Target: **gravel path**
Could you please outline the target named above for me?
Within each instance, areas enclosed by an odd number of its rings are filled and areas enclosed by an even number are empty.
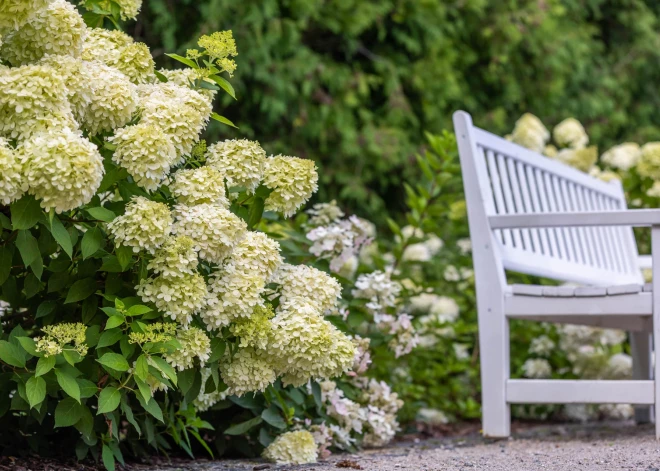
[[[266,464],[262,461],[232,461],[200,462],[176,466],[138,467],[133,469],[155,471],[283,471],[325,471],[343,469],[358,469],[372,471],[473,471],[482,470],[505,471],[563,470],[570,471],[594,470],[601,471],[617,470],[660,471],[660,443],[655,440],[653,426],[618,422],[587,425],[557,425],[532,427],[516,433],[511,439],[498,441],[484,439],[475,434],[467,437],[424,440],[397,444],[386,449],[370,450],[356,454],[338,454],[321,463],[298,466],[279,466]]]

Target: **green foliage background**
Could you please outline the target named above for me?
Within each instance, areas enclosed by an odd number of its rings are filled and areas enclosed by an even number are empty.
[[[351,0],[146,0],[137,23],[127,25],[131,33],[151,46],[156,56],[163,51],[183,52],[200,33],[232,28],[240,49],[235,80],[240,105],[227,96],[221,109],[241,130],[212,128],[213,136],[258,138],[268,151],[316,159],[321,164],[322,188],[317,199],[324,201],[336,197],[359,213],[382,220],[383,209],[403,211],[402,177],[416,175],[413,155],[424,143],[423,130],[434,132],[451,127],[451,113],[461,107],[474,115],[476,124],[503,135],[523,112],[530,111],[552,122],[574,115],[588,127],[592,140],[604,146],[630,139],[653,140],[660,134],[659,95],[660,68],[654,67],[660,57],[660,37],[657,33],[660,3],[648,0]]]

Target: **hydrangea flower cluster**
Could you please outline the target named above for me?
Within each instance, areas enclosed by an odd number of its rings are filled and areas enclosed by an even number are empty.
[[[569,147],[575,149],[585,148],[589,141],[588,135],[580,122],[574,118],[567,118],[555,126],[553,130],[553,137],[555,142],[561,147]]]
[[[56,355],[63,352],[66,349],[75,351],[82,356],[86,356],[88,348],[85,343],[86,339],[86,326],[81,323],[62,323],[45,326],[42,330],[45,335],[42,337],[35,337],[37,352],[43,352],[45,357]]]
[[[210,345],[210,340],[201,329],[195,327],[191,327],[186,329],[180,329],[176,336],[176,340],[180,343],[181,347],[170,353],[164,355],[165,360],[180,371],[190,368],[194,365],[194,359],[198,357],[200,366],[203,366],[210,357],[211,350]]]
[[[543,152],[546,143],[550,137],[550,134],[539,118],[530,113],[525,113],[516,123],[513,131],[510,137],[512,141],[522,146],[540,153]]]
[[[335,221],[327,225],[315,227],[305,235],[313,243],[309,250],[314,255],[320,259],[330,259],[330,270],[335,273],[339,272],[342,268],[352,257],[356,257],[362,247],[371,242],[371,227],[367,222],[353,215],[348,218]]]
[[[206,163],[209,167],[221,169],[224,174],[229,188],[236,187],[244,187],[249,193],[253,193],[259,185],[263,177],[266,158],[266,153],[261,147],[258,142],[241,139],[238,140],[234,139],[216,143],[208,148],[206,156]]]
[[[601,156],[601,161],[611,167],[625,171],[626,171],[637,165],[641,156],[641,151],[640,147],[637,143],[627,142],[611,148]]]
[[[292,215],[318,190],[318,175],[314,161],[281,155],[268,158],[265,162],[263,184],[268,188],[273,190],[266,200],[265,205],[266,209],[283,213],[286,218]]]
[[[303,430],[287,432],[277,437],[264,451],[263,456],[267,459],[278,464],[300,464],[315,463],[317,458],[317,446],[313,436],[310,432]]]

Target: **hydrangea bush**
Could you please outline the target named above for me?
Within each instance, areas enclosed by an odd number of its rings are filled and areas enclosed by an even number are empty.
[[[346,335],[341,320],[341,283],[297,254],[293,237],[280,231],[317,189],[318,174],[312,161],[284,155],[268,156],[258,142],[235,139],[208,145],[199,137],[211,119],[234,126],[212,108],[217,93],[235,94],[227,78],[235,71],[237,50],[230,30],[205,36],[184,56],[169,54],[187,68],[157,71],[148,48],[117,29],[122,20],[136,17],[141,1],[85,0],[78,8],[64,0],[13,0],[0,4],[0,226],[0,295],[2,314],[0,346],[0,416],[3,444],[44,452],[56,442],[58,450],[74,450],[80,460],[91,455],[113,470],[125,455],[180,448],[191,455],[201,449],[219,454],[232,450],[251,455],[267,447],[264,456],[277,462],[308,463],[333,446],[383,445],[397,431],[396,413],[402,403],[386,384],[364,376],[369,362],[367,340]],[[415,342],[409,318],[394,309],[391,298],[372,292],[390,281],[385,271],[356,285],[356,298],[364,299],[379,328],[392,337],[397,356],[408,352]],[[370,237],[370,225],[351,217],[334,231],[352,231],[351,247],[329,246],[332,237],[317,231],[317,255],[325,259],[339,257],[342,268]],[[332,379],[346,374],[352,389],[343,397]],[[359,409],[360,421],[346,424],[343,406]],[[314,227],[336,222],[320,210]]]

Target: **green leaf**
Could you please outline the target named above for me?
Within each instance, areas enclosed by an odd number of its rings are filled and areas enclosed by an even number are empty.
[[[54,216],[51,222],[50,231],[54,238],[62,248],[67,255],[72,259],[73,249],[70,236],[67,230],[57,216]]]
[[[167,361],[160,357],[155,356],[150,358],[155,364],[157,369],[167,376],[167,378],[171,380],[174,385],[177,385],[177,380],[178,380],[177,376],[176,371]]]
[[[83,259],[90,257],[100,249],[103,242],[103,233],[97,226],[85,232],[81,242],[81,247]]]
[[[162,411],[156,400],[152,397],[147,401],[142,397],[138,396],[138,400],[144,409],[158,420],[161,422],[164,422]]]
[[[35,225],[43,214],[40,206],[33,196],[24,196],[24,197],[10,205],[13,229],[16,230],[29,229]]]
[[[185,370],[178,372],[178,386],[181,392],[184,396],[192,386],[195,378],[195,368],[190,368]]]
[[[76,382],[77,382],[80,389],[80,398],[88,398],[93,396],[97,393],[98,389],[97,385],[93,382],[89,380],[82,378],[76,378]]]
[[[264,410],[261,415],[264,421],[273,426],[280,429],[286,429],[287,425],[285,421],[278,411],[277,407],[275,405],[271,405],[268,409]]]
[[[240,435],[244,434],[254,427],[262,423],[263,419],[259,416],[244,422],[230,426],[229,428],[224,431],[225,434],[230,435]]]
[[[262,217],[265,205],[265,201],[262,197],[255,197],[250,207],[248,215],[248,228],[251,230],[259,223]]]
[[[41,258],[41,254],[39,248],[37,240],[28,230],[19,230],[16,240],[16,245],[18,248],[25,266],[31,266],[36,260]]]
[[[103,443],[102,452],[102,460],[103,464],[108,471],[115,471],[116,468],[115,459],[112,449],[107,445]]]
[[[8,278],[10,274],[12,266],[13,252],[13,245],[5,245],[0,247],[0,285],[2,285]]]
[[[84,441],[89,444],[95,444],[96,439],[94,431],[94,418],[89,408],[82,405],[78,405],[81,409],[81,418],[75,423],[75,427],[83,436]]]
[[[312,391],[315,402],[316,405],[318,409],[322,409],[323,404],[322,397],[322,393],[321,388],[318,382],[314,381],[313,380],[311,384],[312,388]]]
[[[121,245],[116,248],[115,253],[118,261],[123,271],[124,271],[130,266],[133,261],[133,251],[131,247]]]
[[[227,80],[220,76],[216,75],[213,75],[208,77],[210,79],[214,81],[223,89],[233,98],[236,99],[235,92],[233,86]]]
[[[41,356],[41,353],[37,352],[36,347],[36,342],[32,338],[28,337],[17,337],[18,342],[25,351],[32,356],[37,356],[35,357]]]
[[[185,64],[194,69],[198,69],[199,68],[197,64],[193,61],[177,54],[171,53],[166,53],[165,55]]]
[[[76,379],[63,369],[55,368],[55,373],[58,383],[64,392],[74,399],[80,404],[80,389],[76,380]]]
[[[72,366],[76,365],[75,364],[80,362],[83,358],[78,352],[70,350],[63,350],[62,354],[65,360]]]
[[[135,379],[134,377],[136,384],[137,385],[142,398],[145,400],[143,401],[148,401],[152,396],[151,390],[149,386],[143,381],[136,377]],[[136,394],[136,396],[139,401],[140,397]]]
[[[94,218],[106,222],[110,222],[116,217],[115,213],[108,209],[103,207],[95,207],[87,209],[87,212]]]
[[[114,328],[119,326],[123,324],[125,320],[126,319],[122,316],[117,315],[109,318],[106,324],[105,328],[106,330]]]
[[[147,306],[143,305],[135,305],[128,308],[127,315],[130,316],[137,316],[146,314],[152,311],[153,309]]]
[[[211,113],[211,118],[222,123],[238,129],[238,127],[231,121],[215,112]]]
[[[0,340],[0,360],[9,365],[22,368],[25,367],[25,358],[22,352],[19,347],[9,342],[4,340]]]
[[[169,80],[167,77],[160,72],[156,70],[154,70],[154,73],[159,80],[159,81],[163,83],[167,83]]]
[[[107,330],[100,336],[96,349],[113,345],[121,339],[124,333],[119,329],[112,329],[111,330]]]
[[[97,290],[97,286],[95,278],[91,277],[87,277],[77,281],[72,285],[68,292],[66,299],[64,303],[67,304],[77,302],[85,299],[93,294]]]
[[[121,394],[115,387],[111,386],[106,386],[101,392],[99,396],[98,403],[98,409],[97,414],[108,413],[116,410],[119,405],[121,398]]]
[[[146,356],[143,354],[137,358],[135,365],[135,376],[145,382],[149,374],[148,367],[148,361]]]
[[[220,337],[216,337],[211,340],[211,354],[206,363],[211,363],[219,361],[223,356],[226,348],[226,344]]]
[[[83,414],[84,406],[80,404],[71,398],[65,398],[59,402],[55,410],[55,427],[66,427],[75,425],[81,418]]]
[[[110,368],[117,371],[123,372],[128,371],[129,365],[126,359],[121,355],[117,353],[106,353],[100,358],[96,361],[106,367]]]
[[[56,361],[56,356],[43,356],[38,359],[35,371],[35,376],[41,376],[47,373],[54,368]]]
[[[44,379],[40,377],[32,376],[34,377],[30,377],[26,383],[26,391],[28,402],[31,408],[32,408],[38,405],[45,399],[46,393],[46,383]]]

